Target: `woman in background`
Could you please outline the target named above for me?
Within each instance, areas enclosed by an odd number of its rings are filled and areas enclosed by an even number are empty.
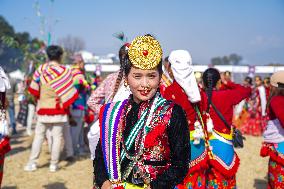
[[[233,136],[232,127],[228,128],[227,125],[232,125],[233,111],[234,106],[236,105],[244,99],[250,96],[251,92],[251,88],[242,86],[226,80],[222,80],[219,71],[213,68],[208,68],[203,74],[203,79],[204,89],[202,92],[203,112],[206,112],[204,116],[206,117],[206,136],[208,136],[209,141],[208,152],[210,169],[207,169],[206,174],[206,189],[225,188],[232,189],[236,189],[236,175],[240,161],[234,150],[232,142]],[[213,107],[214,105],[223,117],[225,121],[224,122]],[[226,90],[220,90],[221,85],[225,86]]]
[[[263,132],[265,128],[266,124],[266,102],[267,104],[266,95],[265,88],[264,88],[262,80],[260,76],[255,76],[255,87],[252,92],[252,94],[248,102],[248,112],[249,114],[247,118],[243,123],[242,127],[246,129],[242,129],[242,131],[246,134],[256,136],[260,136]]]
[[[266,129],[263,134],[264,140],[261,151],[261,156],[265,157],[269,155],[268,172],[268,189],[280,189],[284,188],[284,107],[284,71],[278,71],[271,76],[271,85],[270,96],[268,102],[268,116],[269,120]]]
[[[10,85],[9,80],[7,76],[1,66],[0,67],[0,189],[3,175],[4,162],[5,154],[9,152],[11,148],[10,147],[8,134],[9,134],[7,121],[6,120],[6,108],[7,108],[6,91],[8,88],[9,90],[11,86]]]

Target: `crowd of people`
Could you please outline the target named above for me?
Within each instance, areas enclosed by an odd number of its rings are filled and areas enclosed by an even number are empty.
[[[264,141],[260,150],[261,156],[269,156],[268,188],[284,188],[284,71],[278,71],[263,80],[260,76],[246,77],[242,85],[232,82],[230,71],[222,73],[214,68],[209,68],[204,71],[200,80],[196,79],[196,75],[193,69],[191,56],[187,50],[174,50],[163,60],[163,52],[158,40],[148,34],[143,36],[139,36],[129,43],[124,44],[119,50],[120,70],[109,75],[101,83],[88,81],[84,69],[84,58],[79,54],[72,55],[73,65],[69,68],[61,63],[64,51],[60,46],[52,45],[45,50],[49,60],[40,66],[22,82],[19,98],[20,104],[19,114],[15,120],[14,90],[16,86],[0,67],[1,116],[0,135],[1,139],[0,162],[2,170],[5,154],[10,150],[9,135],[17,133],[16,121],[26,127],[26,133],[34,137],[29,158],[24,171],[34,171],[38,170],[37,163],[43,142],[47,141],[51,158],[49,168],[50,172],[58,171],[62,145],[66,161],[76,161],[76,157],[90,152],[94,170],[94,188],[111,189],[137,189],[141,188],[162,189],[233,189],[237,188],[236,181],[236,174],[241,161],[234,149],[236,138],[242,140],[236,131],[240,131],[244,134],[256,136],[263,135]],[[35,114],[37,119],[33,136],[32,125]],[[9,115],[10,133],[6,119],[6,108]],[[0,182],[2,174],[0,169]]]

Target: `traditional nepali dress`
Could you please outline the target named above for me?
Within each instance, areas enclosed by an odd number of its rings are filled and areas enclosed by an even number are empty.
[[[248,101],[248,111],[247,109],[248,114],[247,119],[243,121],[243,123],[240,127],[240,131],[241,129],[242,133],[255,136],[259,136],[262,135],[262,134],[265,129],[265,128],[267,121],[267,117],[265,116],[266,112],[265,113],[266,105],[266,95],[265,88],[262,86],[255,88],[249,100]]]
[[[209,113],[213,122],[214,127],[212,132],[208,132],[206,122],[209,117],[203,113],[206,109],[207,105],[207,98],[205,92],[201,90],[201,103],[195,105],[190,103],[185,93],[179,85],[175,81],[166,91],[164,98],[171,99],[178,104],[181,105],[186,112],[189,125],[191,140],[191,161],[189,167],[188,174],[182,184],[178,185],[178,188],[183,189],[211,189],[236,188],[236,181],[235,176],[240,162],[238,157],[233,148],[232,141],[232,131],[227,128],[218,116],[215,111],[211,108]],[[218,91],[214,90],[212,96],[212,101],[230,124],[232,123],[233,110],[233,106],[240,102],[243,99],[250,95],[250,89],[230,82],[225,89]]]
[[[114,187],[127,189],[132,188],[142,188],[146,185],[150,184],[151,188],[155,188],[172,189],[183,180],[186,175],[188,167],[190,152],[188,129],[186,118],[184,112],[181,107],[162,98],[158,92],[151,100],[138,104],[133,101],[131,95],[129,99],[119,102],[107,104],[103,106],[100,113],[101,141],[97,146],[94,164],[95,183],[99,188],[107,180],[111,181]]]
[[[264,140],[261,151],[260,155],[264,157],[266,156],[270,156],[268,167],[268,189],[280,189],[284,188],[284,108],[283,110],[284,104],[284,96],[274,96],[270,102],[268,115],[269,119],[266,129],[263,134]]]

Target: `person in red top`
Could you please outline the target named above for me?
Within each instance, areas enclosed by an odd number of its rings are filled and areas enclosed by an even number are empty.
[[[267,101],[266,96],[266,90],[263,84],[262,80],[260,76],[255,76],[255,86],[253,90],[252,89],[252,94],[249,100],[248,101],[248,112],[249,114],[247,118],[243,123],[240,129],[242,130],[244,134],[256,136],[260,136],[263,132],[264,131],[267,120],[266,115],[266,105]]]
[[[270,157],[268,165],[268,189],[277,188],[284,188],[284,108],[283,110],[284,104],[284,71],[278,71],[271,76],[271,85],[270,96],[268,100],[268,114],[269,120],[267,124],[266,129],[263,134],[264,141],[261,150],[260,155],[264,157],[268,156]]]
[[[184,91],[185,88],[181,87],[175,80],[172,85],[167,88],[165,98],[171,99],[176,103],[182,106],[186,113],[188,119],[191,138],[191,162],[189,168],[188,174],[183,183],[177,187],[182,188],[188,188],[188,186],[195,189],[208,188],[222,188],[226,186],[229,188],[236,188],[236,181],[235,177],[239,164],[239,159],[233,148],[232,141],[232,130],[226,127],[226,126],[215,111],[211,106],[212,102],[225,118],[229,125],[232,125],[233,110],[234,106],[244,99],[250,96],[251,90],[249,87],[245,87],[226,80],[222,80],[219,71],[213,68],[208,68],[203,75],[203,89],[201,89],[201,102],[196,103],[194,104],[189,101],[187,96]]]
[[[164,98],[171,100],[182,107],[185,110],[190,132],[191,157],[191,161],[189,167],[187,175],[183,182],[177,186],[178,189],[187,188],[190,186],[195,189],[205,187],[205,172],[207,168],[207,158],[204,146],[204,141],[200,137],[197,139],[197,132],[195,132],[195,123],[198,116],[194,108],[199,105],[201,99],[199,90],[193,70],[192,66],[192,60],[190,55],[187,51],[183,50],[175,50],[170,53],[169,60],[170,65],[169,70],[174,79],[172,84],[165,89]]]
[[[218,115],[216,111],[213,107],[215,104],[216,109],[220,112],[228,124],[228,125],[232,125],[233,110],[234,106],[244,99],[250,96],[251,92],[251,88],[242,86],[226,80],[221,80],[220,74],[218,70],[214,68],[208,68],[204,73],[202,78],[203,78],[204,89],[201,94],[203,103],[203,108],[206,107],[205,111],[206,117],[206,130],[209,141],[209,163],[211,167],[206,173],[206,189],[217,188],[236,188],[236,177],[235,177],[240,161],[234,150],[232,142],[232,128],[228,128],[226,125]],[[226,90],[219,90],[222,83],[226,86]]]

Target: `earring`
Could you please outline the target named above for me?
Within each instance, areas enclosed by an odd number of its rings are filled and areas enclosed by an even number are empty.
[[[127,89],[128,85],[128,84],[126,80],[124,80],[124,85]]]

